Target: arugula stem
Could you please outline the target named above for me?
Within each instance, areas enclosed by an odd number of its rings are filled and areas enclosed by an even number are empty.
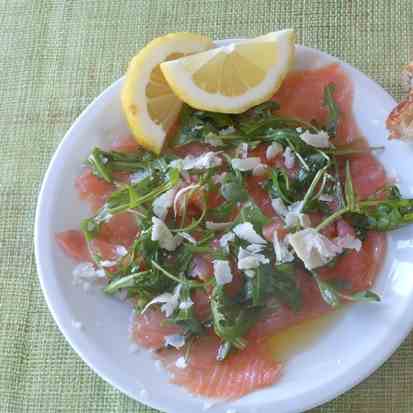
[[[290,147],[293,151],[295,155],[299,160],[303,166],[307,171],[310,171],[310,169],[308,165],[305,161],[301,155],[295,148],[291,141],[287,138],[286,140],[288,143]]]
[[[315,229],[318,231],[319,231],[326,227],[333,222],[343,215],[348,212],[350,212],[350,208],[349,210],[348,206],[337,211],[328,217],[318,225]]]
[[[111,295],[113,294],[120,289],[123,288],[133,287],[135,279],[140,276],[148,273],[152,271],[148,270],[128,275],[123,277],[116,281],[112,282],[105,287],[103,291],[108,294]]]
[[[327,165],[327,166],[318,171],[314,177],[303,199],[303,206],[302,208],[304,209],[306,204],[310,201],[313,194],[319,181],[323,176],[325,174],[326,170],[329,165]]]
[[[179,283],[186,285],[191,288],[204,287],[209,284],[211,284],[211,280],[213,281],[213,277],[209,280],[205,282],[200,282],[184,279],[174,275],[169,272],[162,267],[156,262],[153,260],[151,260],[151,263],[153,267],[154,267],[161,272],[166,276],[171,279]]]

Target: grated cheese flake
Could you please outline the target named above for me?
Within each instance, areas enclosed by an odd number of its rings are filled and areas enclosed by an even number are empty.
[[[232,225],[232,222],[221,222],[219,223],[210,221],[206,221],[205,227],[210,230],[217,231],[222,230]]]
[[[310,270],[325,265],[333,258],[343,250],[327,237],[317,231],[313,228],[307,228],[289,235],[289,242],[296,254],[303,262],[306,268]]]
[[[151,235],[151,241],[159,241],[159,246],[164,249],[169,251],[173,251],[179,246],[182,241],[182,238],[178,236],[173,236],[172,232],[169,229],[163,221],[156,217],[152,217],[152,223],[153,223]]]
[[[213,260],[213,264],[214,272],[215,279],[218,285],[223,285],[227,284],[231,282],[233,278],[230,265],[228,261],[226,260]]]
[[[283,152],[284,163],[287,169],[291,169],[294,167],[295,163],[295,155],[294,153],[288,145]]]
[[[176,192],[177,192],[177,188],[176,187],[169,190],[158,197],[154,199],[153,204],[152,202],[153,212],[159,219],[163,220],[165,219],[169,210],[173,204]]]
[[[285,237],[283,240],[279,240],[277,231],[274,231],[273,236],[273,242],[274,252],[276,256],[276,259],[278,263],[283,263],[290,262],[294,260],[294,255],[289,251],[288,246],[288,242],[287,244]]]
[[[181,162],[180,166],[183,170],[187,170],[196,169],[201,170],[208,169],[222,165],[222,160],[216,152],[211,151],[203,154],[197,157],[191,155],[187,155],[184,159],[180,160]]]
[[[182,369],[186,368],[188,365],[187,361],[186,361],[185,357],[181,356],[176,360],[175,365],[177,368]]]
[[[265,244],[267,241],[256,232],[252,224],[248,222],[244,222],[244,223],[239,224],[233,228],[233,232],[235,233],[237,237],[253,244]]]
[[[178,306],[179,302],[179,298],[181,286],[180,283],[175,289],[173,294],[168,292],[167,293],[163,293],[158,296],[154,298],[143,308],[142,313],[144,313],[151,305],[156,304],[162,304],[160,308],[163,313],[167,316],[165,317],[170,317],[175,310]]]
[[[309,145],[314,147],[321,148],[326,148],[330,147],[329,136],[327,132],[325,131],[320,131],[315,133],[311,133],[311,132],[307,130],[305,131],[299,135],[301,139]]]
[[[267,147],[266,152],[266,158],[267,160],[271,160],[275,158],[278,155],[283,152],[283,148],[281,144],[277,142],[273,142],[272,144]]]
[[[229,242],[231,242],[235,239],[235,235],[233,232],[229,232],[221,237],[219,241],[220,246],[227,252],[229,251]]]
[[[174,335],[166,335],[164,339],[165,347],[170,346],[175,347],[177,350],[185,345],[185,336],[177,334],[172,334]]]
[[[242,159],[238,158],[232,159],[231,162],[232,168],[245,172],[246,171],[252,171],[256,166],[261,165],[261,161],[259,157],[250,157],[248,158]]]

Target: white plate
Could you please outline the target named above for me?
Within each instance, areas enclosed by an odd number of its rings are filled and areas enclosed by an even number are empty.
[[[128,131],[121,113],[119,96],[122,82],[121,78],[101,94],[81,115],[69,130],[58,148],[46,173],[38,201],[35,234],[36,258],[41,285],[50,310],[61,331],[74,349],[97,374],[124,393],[155,408],[171,413],[192,413],[201,411],[206,400],[189,395],[183,388],[168,384],[167,373],[156,368],[149,352],[143,350],[134,355],[128,352],[128,320],[132,309],[98,291],[88,294],[72,284],[73,262],[65,256],[55,243],[54,234],[60,231],[78,227],[80,220],[87,215],[86,207],[79,201],[73,182],[92,147],[96,145],[106,145],[115,137]],[[258,412],[285,413],[302,412],[327,401],[346,391],[369,375],[389,357],[411,330],[413,319],[413,226],[392,233],[389,237],[389,247],[385,264],[374,289],[383,297],[383,303],[376,305],[358,304],[348,309],[332,327],[304,352],[296,355],[287,363],[282,378],[276,385],[249,395],[237,401],[212,406],[209,412],[225,412],[230,408],[236,409],[237,413]],[[387,149],[379,156],[389,173],[400,177],[400,186],[405,196],[411,196],[413,189],[413,176],[410,172],[413,155],[410,147],[399,142],[388,142],[384,121],[395,102],[380,86],[349,65],[341,64],[355,85],[354,111],[358,125],[371,144],[384,145]],[[315,50],[297,46],[297,68],[309,68],[335,62],[335,58]],[[79,330],[73,326],[73,320],[80,321],[85,328]]]

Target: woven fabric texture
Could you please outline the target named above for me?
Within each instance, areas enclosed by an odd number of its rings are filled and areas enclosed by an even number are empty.
[[[413,0],[242,0],[203,1],[197,0],[88,0],[84,1],[20,0],[0,0],[0,167],[0,412],[14,413],[29,412],[155,412],[123,395],[101,379],[85,365],[64,339],[51,317],[40,290],[33,252],[33,227],[36,201],[41,181],[52,155],[68,128],[90,101],[123,73],[129,60],[137,50],[152,38],[165,33],[184,30],[204,33],[214,39],[257,35],[286,27],[295,27],[300,43],[326,51],[350,63],[378,82],[396,98],[400,98],[399,75],[401,67],[413,57]],[[338,399],[311,411],[315,413],[413,413],[413,336],[410,336],[390,360],[367,380]]]

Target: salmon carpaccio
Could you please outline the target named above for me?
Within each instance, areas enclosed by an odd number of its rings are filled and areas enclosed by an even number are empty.
[[[179,334],[180,327],[168,324],[162,312],[156,309],[151,309],[135,317],[132,326],[132,336],[137,343],[147,348],[160,351],[155,353],[173,375],[173,382],[183,386],[194,394],[223,399],[236,398],[255,390],[273,384],[281,376],[281,365],[267,353],[265,340],[281,329],[318,317],[331,309],[322,299],[314,279],[304,272],[298,274],[298,280],[303,292],[303,306],[299,312],[295,312],[283,305],[272,311],[267,311],[250,331],[246,350],[233,353],[223,362],[216,361],[216,354],[219,344],[218,338],[212,334],[194,340],[186,368],[178,368],[175,361],[182,356],[182,351],[161,349],[166,335]],[[315,120],[321,124],[325,122],[327,113],[323,103],[324,87],[333,82],[336,86],[334,96],[341,112],[335,145],[352,143],[357,139],[360,145],[360,135],[352,113],[353,87],[346,74],[337,63],[315,70],[309,70],[290,73],[273,99],[279,103],[282,114],[309,121]],[[372,285],[385,254],[386,242],[383,234],[370,231],[359,252],[353,251],[339,257],[334,268],[320,270],[320,277],[328,281],[338,276],[351,284],[352,292],[364,290]],[[370,152],[352,157],[351,170],[354,187],[360,199],[365,199],[386,184],[386,176],[382,166]],[[136,224],[128,212],[105,224],[104,231],[94,243],[104,257],[110,259],[117,245],[130,246],[137,232]],[[264,237],[271,241],[274,230],[283,238],[285,234],[281,220],[273,210],[269,196],[260,185],[261,177],[249,176],[246,181],[247,190],[264,214],[273,221],[263,229]],[[93,210],[100,207],[114,189],[112,185],[97,178],[87,169],[75,182],[80,196],[88,202]],[[75,231],[67,231],[57,235],[57,239],[68,255],[79,261],[89,259],[89,252],[82,234]],[[197,291],[192,297],[196,313],[203,319],[209,316],[208,294]],[[266,145],[262,144],[249,152],[249,156],[259,156],[262,162],[276,167],[283,164],[282,154],[269,161],[265,155]],[[196,260],[195,273],[202,273],[200,278],[211,276],[211,257],[199,256]],[[323,230],[331,237],[344,234],[352,229],[345,221],[339,220]],[[191,154],[196,156],[212,148],[196,143],[179,147],[178,156]],[[129,138],[117,140],[113,147],[125,152],[136,151],[136,144]],[[219,206],[224,200],[216,197],[213,207]],[[310,220],[317,222],[320,218],[315,214]]]

